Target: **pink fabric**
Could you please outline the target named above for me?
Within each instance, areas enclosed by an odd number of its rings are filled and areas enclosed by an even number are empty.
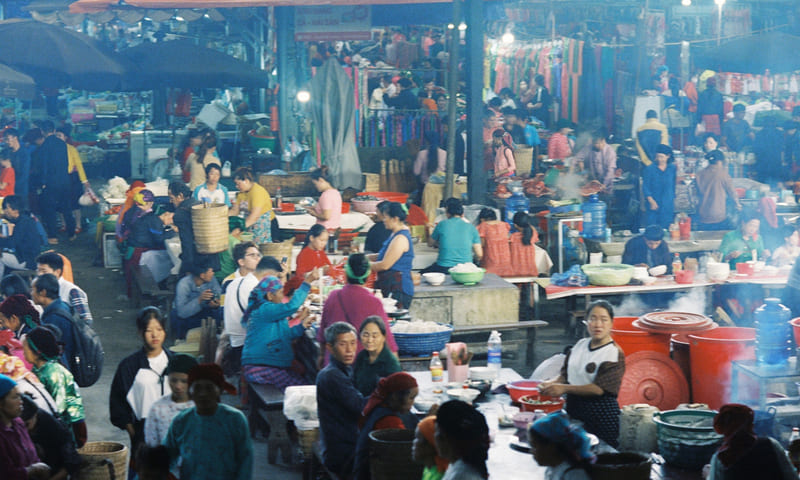
[[[341,227],[342,205],[342,198],[340,193],[334,188],[330,188],[322,193],[316,208],[317,213],[321,213],[325,210],[331,210],[331,216],[328,220],[324,221],[318,219],[317,223],[322,225],[329,230],[334,230]]]
[[[516,169],[515,161],[514,159],[512,150],[504,145],[501,147],[496,149],[494,157],[494,170],[496,175],[503,170],[508,169],[509,171],[501,176],[510,176],[514,174]]]
[[[386,327],[386,344],[392,352],[397,352],[398,348],[389,325],[389,320],[383,308],[382,302],[368,290],[362,286],[347,284],[341,289],[332,291],[325,303],[323,309],[320,327],[317,332],[317,339],[323,346],[325,342],[324,333],[325,329],[334,323],[340,321],[350,323],[358,330],[363,320],[372,315],[378,315],[383,319]],[[364,348],[359,341],[357,353]],[[328,364],[328,355],[326,351],[324,365]]]
[[[561,160],[572,156],[572,149],[568,138],[566,135],[556,132],[550,138],[548,142],[548,157],[552,159]]]

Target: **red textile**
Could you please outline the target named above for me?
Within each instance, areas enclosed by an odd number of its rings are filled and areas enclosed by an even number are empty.
[[[406,372],[397,372],[381,379],[372,394],[369,398],[362,412],[361,418],[359,421],[359,426],[362,426],[373,410],[383,403],[390,394],[397,392],[402,392],[417,387],[418,385],[414,377]]]
[[[412,226],[422,226],[426,225],[430,221],[422,208],[415,204],[411,204],[408,208],[408,212],[406,220],[407,225]]]
[[[482,265],[488,272],[501,276],[513,276],[513,270],[509,242],[509,237],[510,225],[505,222],[499,221],[494,223],[484,222],[478,225],[477,229],[484,246],[484,255],[482,261]]]
[[[374,425],[373,430],[394,429],[406,429],[402,421],[399,417],[393,415],[389,415],[378,420]]]
[[[319,251],[313,250],[310,246],[306,246],[300,252],[296,260],[296,269],[294,274],[284,287],[284,294],[289,295],[303,283],[305,274],[317,267],[322,267],[332,265],[324,251]]]
[[[13,167],[2,168],[2,170],[0,173],[0,183],[7,183],[6,187],[0,190],[0,197],[4,197],[14,195],[15,189],[15,172]]]
[[[524,245],[522,242],[522,233],[516,232],[511,235],[510,253],[511,257],[512,276],[538,276],[538,270],[535,259],[535,248],[534,244],[538,239],[538,235],[534,229],[534,234],[530,245]]]

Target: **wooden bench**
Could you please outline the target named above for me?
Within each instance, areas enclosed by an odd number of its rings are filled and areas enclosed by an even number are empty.
[[[144,297],[147,297],[163,304],[163,312],[168,316],[172,304],[172,300],[174,296],[174,290],[166,289],[162,289],[155,280],[151,272],[147,266],[143,265],[133,265],[132,272],[134,281],[132,286],[133,296],[132,301],[135,307],[140,308],[143,304]]]
[[[487,352],[487,341],[491,331],[495,330],[505,334],[502,339],[503,357],[504,365],[519,370],[523,368],[530,368],[535,365],[535,353],[536,329],[549,325],[545,320],[530,320],[503,324],[487,325],[455,326],[450,342],[463,342],[467,344],[469,350],[477,356],[485,356]],[[404,371],[426,370],[431,357],[401,357],[400,361]]]
[[[282,451],[282,457],[285,463],[291,464],[293,460],[293,448],[287,428],[288,419],[283,415],[284,392],[274,386],[247,382],[248,398],[250,402],[249,423],[252,437],[259,428],[267,436],[268,454],[268,462],[274,465],[277,461],[278,453]]]

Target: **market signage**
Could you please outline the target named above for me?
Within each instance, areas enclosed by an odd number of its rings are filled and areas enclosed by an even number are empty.
[[[351,6],[314,6],[296,7],[295,20],[295,41],[334,41],[357,40],[371,40],[371,7],[367,5],[353,5]]]

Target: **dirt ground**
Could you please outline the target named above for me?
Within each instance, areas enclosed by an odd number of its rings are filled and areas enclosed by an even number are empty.
[[[105,362],[102,376],[96,384],[81,391],[84,400],[90,441],[109,440],[128,444],[127,434],[110,424],[108,410],[108,394],[114,373],[119,362],[140,347],[141,343],[135,328],[135,318],[137,309],[132,306],[125,294],[125,283],[121,268],[111,269],[104,268],[99,248],[94,244],[95,230],[91,228],[71,243],[63,239],[57,249],[71,260],[76,284],[86,291],[94,319],[94,327],[101,338],[105,352]],[[535,357],[540,361],[561,350],[570,340],[563,335],[564,330],[555,310],[550,315],[551,326],[539,330]],[[255,460],[254,479],[298,479],[302,477],[300,467],[283,465],[271,466],[266,461],[266,442],[258,440],[255,444]],[[234,405],[238,404],[238,398],[226,395],[223,401]],[[520,374],[527,377],[533,371],[533,365]]]

